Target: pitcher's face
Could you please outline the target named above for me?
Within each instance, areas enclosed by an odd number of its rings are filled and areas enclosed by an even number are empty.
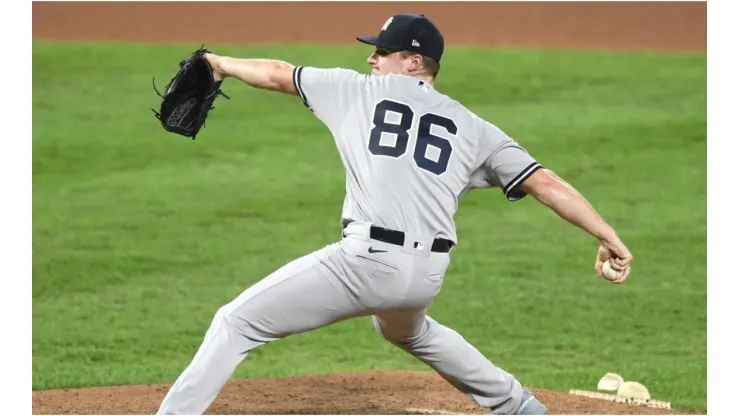
[[[367,62],[371,67],[373,75],[385,75],[390,73],[401,74],[405,74],[409,72],[409,58],[404,58],[400,52],[393,51],[385,48],[379,47],[368,57]]]

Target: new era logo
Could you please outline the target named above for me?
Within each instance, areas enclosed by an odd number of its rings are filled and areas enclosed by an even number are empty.
[[[418,41],[414,39],[413,41],[412,39],[412,46],[416,47],[420,47],[420,45]]]

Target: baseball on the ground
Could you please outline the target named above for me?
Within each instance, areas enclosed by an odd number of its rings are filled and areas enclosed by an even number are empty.
[[[607,280],[613,281],[617,279],[621,276],[621,272],[618,272],[612,269],[610,265],[610,261],[608,260],[603,263],[602,267],[602,271],[604,276]]]

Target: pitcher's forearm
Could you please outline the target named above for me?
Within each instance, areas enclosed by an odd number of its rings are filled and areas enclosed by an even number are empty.
[[[268,59],[250,59],[236,58],[224,56],[213,56],[210,61],[214,70],[223,78],[229,77],[237,79],[252,87],[273,91],[289,93],[295,93],[292,78],[293,65],[284,61]]]
[[[539,194],[536,198],[543,204],[547,206],[562,218],[570,223],[579,227],[601,241],[609,241],[616,233],[582,196],[570,190],[558,187],[554,187]]]
[[[616,234],[614,230],[604,220],[586,199],[581,196],[575,189],[551,172],[542,169],[521,185],[523,189],[534,197],[541,203],[549,208],[563,219],[587,232],[602,242],[611,240]]]

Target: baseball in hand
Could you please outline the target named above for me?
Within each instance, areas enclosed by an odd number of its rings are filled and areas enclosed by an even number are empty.
[[[608,260],[603,263],[602,267],[602,271],[605,278],[610,281],[613,281],[617,279],[621,276],[621,272],[618,272],[612,269],[609,260]]]

